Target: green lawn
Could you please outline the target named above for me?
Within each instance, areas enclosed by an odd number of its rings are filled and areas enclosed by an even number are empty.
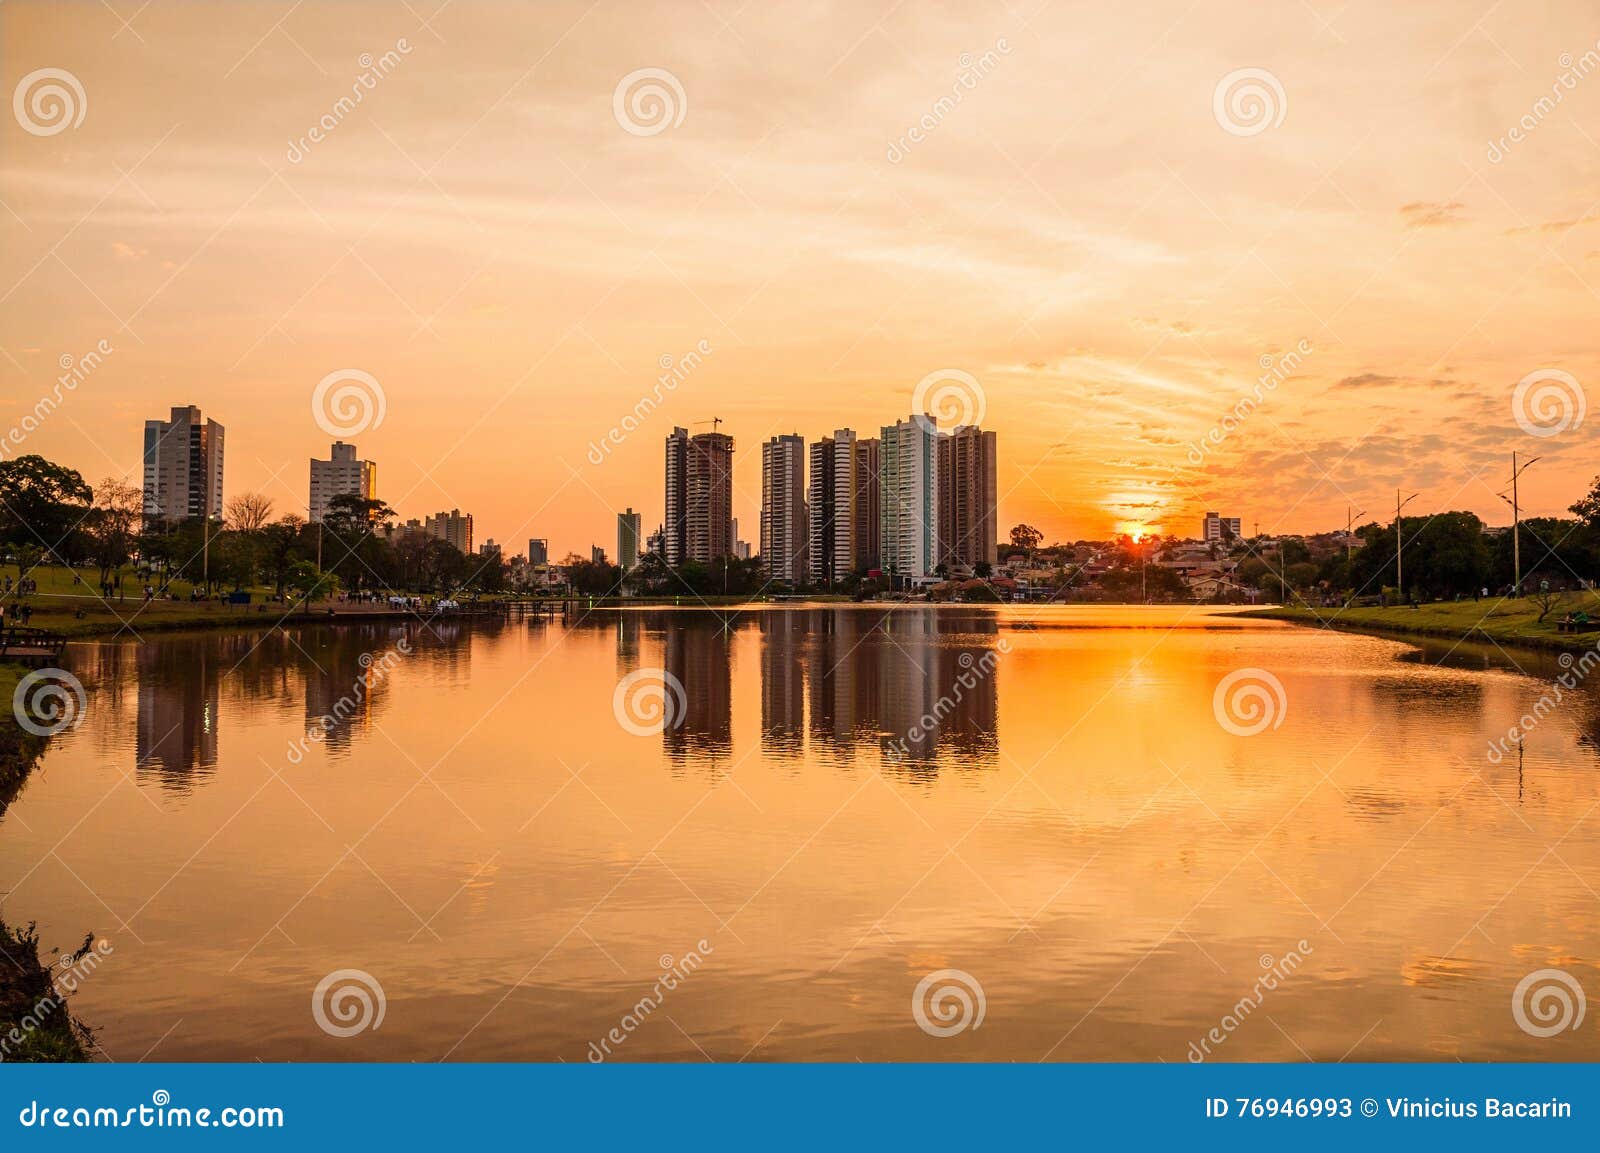
[[[1561,634],[1556,625],[1568,612],[1586,611],[1593,620],[1600,620],[1600,593],[1570,593],[1539,622],[1540,607],[1532,598],[1469,600],[1394,607],[1314,608],[1277,607],[1261,609],[1245,614],[1366,631],[1375,631],[1448,638],[1491,639],[1502,643],[1567,648],[1588,648],[1600,644],[1600,633]]]

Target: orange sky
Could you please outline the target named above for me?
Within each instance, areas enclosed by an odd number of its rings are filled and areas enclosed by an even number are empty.
[[[871,429],[909,413],[918,381],[942,369],[969,373],[1001,448],[1001,517],[1067,540],[1149,522],[1192,535],[1206,507],[1283,531],[1342,525],[1348,501],[1379,516],[1399,483],[1422,493],[1407,512],[1466,506],[1499,523],[1508,452],[1542,454],[1522,488],[1530,515],[1561,512],[1599,470],[1590,420],[1547,437],[1518,426],[1512,390],[1528,373],[1559,368],[1568,396],[1596,380],[1600,268],[1600,18],[1584,2],[1542,4],[1537,19],[1513,5],[1174,4],[1103,7],[832,4],[344,4],[28,4],[0,7],[0,61],[6,94],[40,68],[66,69],[82,88],[82,122],[51,123],[24,100],[0,120],[0,424],[10,428],[52,388],[60,359],[109,343],[105,361],[8,454],[37,451],[98,478],[137,469],[142,419],[193,402],[227,426],[227,491],[264,490],[287,512],[306,502],[306,457],[327,452],[310,398],[328,374],[356,368],[383,390],[384,421],[354,438],[403,518],[459,505],[513,552],[544,535],[555,552],[614,542],[613,511],[629,505],[660,521],[663,436],[718,416],[736,439],[741,535],[755,538],[762,439],[777,432]],[[662,68],[680,85],[666,121],[628,132],[612,98],[624,76]],[[712,351],[599,465],[589,455],[674,361],[704,342]],[[1264,361],[1300,347],[1299,365],[1213,452],[1189,452],[1257,382]],[[1241,68],[1270,73],[1264,122],[1216,93]],[[351,108],[333,112],[377,56],[394,61]]]

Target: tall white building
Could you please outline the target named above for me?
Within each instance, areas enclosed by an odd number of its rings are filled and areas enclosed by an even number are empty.
[[[632,570],[639,563],[641,538],[641,515],[630,508],[617,514],[617,562],[624,573]]]
[[[177,521],[201,517],[220,518],[223,506],[224,427],[213,420],[204,420],[198,406],[172,407],[169,420],[147,420],[144,425],[143,448],[143,514],[147,518]]]
[[[802,437],[791,434],[771,438],[762,448],[762,494],[760,540],[760,553],[763,567],[771,579],[797,584],[804,582],[808,574],[805,559],[808,528],[805,497],[805,443]]]
[[[1242,538],[1240,518],[1221,517],[1217,512],[1206,512],[1203,522],[1202,539],[1208,542]]]
[[[470,555],[474,550],[473,517],[469,514],[462,514],[457,508],[447,512],[441,511],[425,519],[424,531],[427,535],[447,542],[464,554]]]
[[[356,496],[363,500],[372,500],[377,498],[376,463],[357,459],[355,445],[337,441],[331,446],[330,459],[322,460],[314,458],[310,459],[309,518],[312,523],[322,522],[329,513],[332,500],[339,496]]]
[[[809,449],[808,517],[808,569],[811,583],[820,586],[828,585],[850,574],[858,565],[858,527],[857,504],[861,495],[858,480],[858,444],[856,432],[841,428],[828,437],[812,443]]]
[[[915,579],[931,576],[940,562],[938,534],[939,518],[939,439],[934,416],[916,416],[882,428],[879,452],[879,487],[881,507],[881,567],[898,578]]]

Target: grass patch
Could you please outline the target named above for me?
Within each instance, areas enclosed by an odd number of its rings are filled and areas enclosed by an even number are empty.
[[[0,920],[0,1060],[11,1062],[82,1062],[88,1060],[87,1047],[93,1042],[89,1028],[71,1014],[64,991],[57,985],[52,971],[40,960],[36,927],[12,928]]]
[[[1574,634],[1558,632],[1558,624],[1568,612],[1586,611],[1592,620],[1600,620],[1600,595],[1592,591],[1570,594],[1540,621],[1541,607],[1534,598],[1496,598],[1420,604],[1415,610],[1409,606],[1373,607],[1275,607],[1254,610],[1241,614],[1359,631],[1494,642],[1525,647],[1564,649],[1588,649],[1600,644],[1600,632]]]

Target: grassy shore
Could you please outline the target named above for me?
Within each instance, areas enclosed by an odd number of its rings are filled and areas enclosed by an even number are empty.
[[[1586,611],[1592,620],[1600,620],[1600,594],[1589,592],[1570,594],[1540,621],[1541,608],[1533,598],[1469,600],[1423,604],[1418,606],[1323,608],[1278,606],[1254,610],[1242,614],[1362,632],[1484,642],[1528,648],[1567,650],[1591,649],[1600,643],[1600,633],[1572,634],[1558,632],[1557,623],[1569,612]]]
[[[39,943],[35,927],[13,928],[0,919],[0,1059],[6,1062],[74,1063],[88,1061],[87,1045],[92,1041],[89,1029],[71,1013],[63,988],[57,985],[53,972],[39,957]]]
[[[0,919],[0,1060],[31,1062],[77,1062],[87,1060],[88,1030],[72,1016],[57,990],[49,969],[40,961],[37,937],[31,925],[17,930]],[[19,681],[27,670],[17,665],[0,663],[0,707],[6,714],[0,721],[0,818],[16,798],[47,743],[47,738],[26,732],[11,716],[12,699]]]

